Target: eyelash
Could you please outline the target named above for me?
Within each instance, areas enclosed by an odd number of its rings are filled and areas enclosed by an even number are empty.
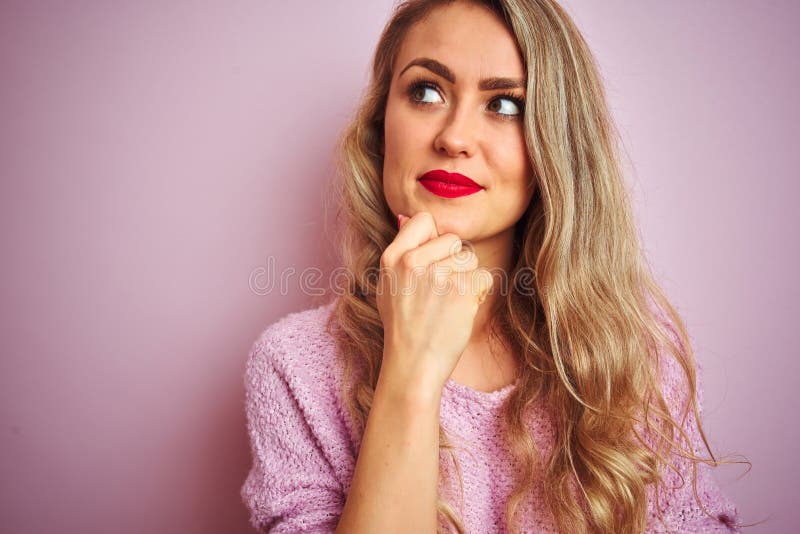
[[[430,102],[421,102],[413,98],[414,93],[421,88],[429,88],[438,92],[440,88],[434,83],[425,79],[416,79],[410,83],[407,93],[409,100],[416,105],[424,106],[434,104]],[[507,92],[503,92],[496,95],[493,100],[505,98],[512,101],[520,109],[519,113],[515,115],[511,115],[503,113],[495,113],[503,120],[516,120],[521,118],[524,114],[525,102],[512,93]]]

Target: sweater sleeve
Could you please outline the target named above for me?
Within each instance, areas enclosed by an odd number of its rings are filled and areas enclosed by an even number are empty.
[[[647,532],[700,533],[724,533],[739,532],[740,519],[737,507],[722,491],[712,476],[712,467],[700,461],[696,465],[697,473],[696,486],[700,504],[695,497],[692,481],[693,474],[692,461],[674,452],[671,461],[674,469],[667,466],[663,474],[664,483],[659,492],[658,501],[663,523],[659,519],[652,492],[651,492]],[[665,399],[675,420],[679,422],[688,398],[688,387],[684,372],[676,360],[667,354],[662,365],[662,388]],[[690,449],[699,457],[708,459],[708,452],[703,443],[693,411],[690,408],[682,427],[688,438],[689,444],[680,436],[676,436],[682,449]],[[702,421],[702,367],[697,363],[697,402]],[[668,325],[671,337],[682,347],[672,326]]]
[[[275,533],[334,533],[344,502],[344,493],[334,474],[333,468],[323,453],[293,390],[275,363],[276,350],[268,340],[263,337],[251,348],[245,373],[246,418],[253,464],[240,493],[250,513],[250,523],[262,532]]]

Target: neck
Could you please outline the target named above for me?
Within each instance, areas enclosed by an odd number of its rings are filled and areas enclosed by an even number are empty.
[[[492,313],[501,298],[505,298],[505,293],[510,287],[509,273],[513,267],[513,252],[514,226],[504,232],[483,240],[471,242],[472,248],[478,259],[479,266],[488,269],[492,274],[494,281],[485,301],[480,305],[474,321],[471,342],[478,342],[485,341],[489,333],[489,324],[492,317]]]

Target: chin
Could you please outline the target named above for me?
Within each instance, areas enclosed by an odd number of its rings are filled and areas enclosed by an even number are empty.
[[[442,214],[440,215],[433,210],[430,210],[434,217],[439,234],[452,233],[456,234],[462,239],[469,239],[472,237],[470,228],[471,226],[469,219],[465,216],[461,214]]]

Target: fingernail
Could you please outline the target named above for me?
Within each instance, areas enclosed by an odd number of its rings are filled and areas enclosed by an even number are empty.
[[[405,215],[399,214],[398,215],[398,219],[397,221],[398,229],[401,228],[402,223],[404,218],[408,219],[407,218]]]

